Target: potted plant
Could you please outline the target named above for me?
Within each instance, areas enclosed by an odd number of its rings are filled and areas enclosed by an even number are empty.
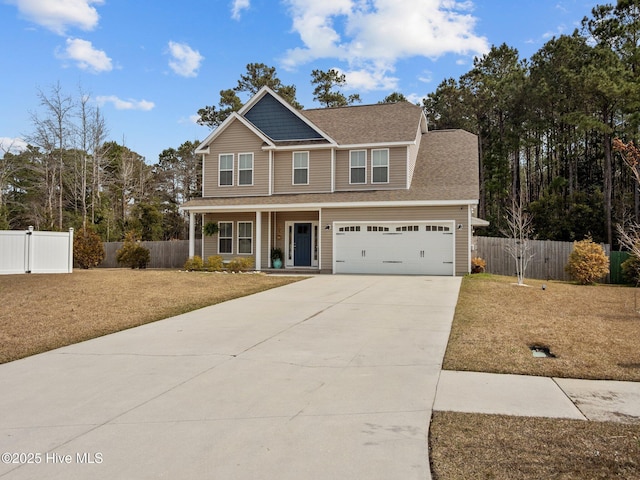
[[[271,253],[272,267],[278,269],[282,267],[282,262],[283,254],[281,249],[279,248],[272,248]]]

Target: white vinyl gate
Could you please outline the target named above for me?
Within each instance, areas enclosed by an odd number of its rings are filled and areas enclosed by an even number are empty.
[[[419,222],[354,222],[334,224],[334,273],[439,275],[455,275],[455,240],[454,221],[439,221],[435,222],[423,221]]]
[[[31,228],[26,231],[0,231],[0,274],[49,273],[71,273],[73,269],[73,231],[72,227],[68,232],[57,232],[35,231]]]

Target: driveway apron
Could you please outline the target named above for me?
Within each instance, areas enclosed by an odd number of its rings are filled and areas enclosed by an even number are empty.
[[[210,478],[215,479],[429,479],[428,428],[438,380],[460,286],[460,278],[438,277],[318,275],[293,284],[0,366],[0,479]]]

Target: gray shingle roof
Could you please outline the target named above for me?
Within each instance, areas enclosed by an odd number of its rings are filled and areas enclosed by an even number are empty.
[[[344,145],[393,142],[407,142],[415,140],[422,112],[420,107],[407,102],[394,103],[304,110],[299,112],[312,122],[339,144]]]

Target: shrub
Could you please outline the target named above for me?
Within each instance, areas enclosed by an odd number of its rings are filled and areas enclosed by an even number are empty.
[[[480,273],[484,273],[486,268],[486,261],[483,259],[479,257],[474,257],[471,261],[471,273],[473,274]]]
[[[221,271],[223,268],[223,260],[221,256],[209,256],[206,261],[205,268],[208,271],[212,272],[217,271]]]
[[[105,259],[105,251],[103,243],[99,235],[89,227],[85,229],[81,228],[74,237],[74,242],[73,249],[74,259],[80,268],[85,269],[96,267]]]
[[[574,242],[574,248],[569,257],[565,270],[574,279],[579,283],[584,285],[589,284],[593,284],[596,280],[606,276],[609,272],[609,260],[601,246],[593,242],[590,237],[581,241]]]
[[[199,271],[203,269],[203,261],[201,257],[196,255],[188,259],[185,263],[183,268],[188,271]]]
[[[139,244],[139,240],[135,232],[128,232],[125,236],[124,246],[116,252],[116,259],[118,263],[133,269],[137,268],[142,269],[146,268],[150,261],[150,251],[146,248]]]
[[[621,268],[622,272],[624,278],[627,282],[636,284],[640,283],[640,259],[634,255],[632,255],[621,264]]]
[[[236,257],[231,260],[227,265],[227,269],[232,272],[238,272],[245,271],[253,269],[254,261],[252,257]]]

